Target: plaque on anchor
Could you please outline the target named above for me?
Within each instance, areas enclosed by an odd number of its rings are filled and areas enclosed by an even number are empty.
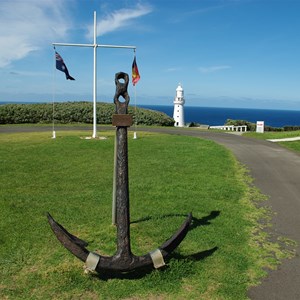
[[[131,252],[130,235],[130,217],[128,173],[128,147],[127,143],[128,139],[127,134],[128,127],[132,125],[132,118],[128,113],[128,106],[130,99],[127,91],[129,79],[128,74],[120,72],[115,75],[116,92],[114,97],[114,101],[116,108],[116,113],[113,117],[113,125],[116,126],[116,203],[117,249],[115,254],[110,257],[100,255],[87,249],[88,243],[69,233],[63,226],[56,222],[52,216],[48,213],[48,221],[53,231],[57,238],[62,244],[66,248],[79,259],[85,262],[87,269],[99,272],[103,270],[109,271],[126,272],[135,270],[140,268],[149,267],[159,268],[165,265],[165,260],[169,255],[181,242],[187,234],[193,216],[190,212],[185,221],[175,234],[162,245],[156,249],[142,256],[136,256]],[[124,101],[119,101],[121,96]]]

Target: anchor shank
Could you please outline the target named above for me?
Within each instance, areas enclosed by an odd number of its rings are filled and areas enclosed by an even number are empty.
[[[117,127],[116,131],[117,139],[116,138],[117,146],[117,151],[116,172],[117,176],[116,181],[116,202],[117,212],[116,216],[117,224],[117,255],[121,255],[123,257],[131,257],[130,236],[130,227],[129,204],[129,195],[128,172],[128,155],[127,132],[127,127]]]

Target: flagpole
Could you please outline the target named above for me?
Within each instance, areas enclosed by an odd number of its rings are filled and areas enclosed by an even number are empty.
[[[137,124],[137,115],[136,100],[136,86],[134,86],[134,94],[135,98],[134,96],[135,102],[135,110],[134,108],[135,113],[135,117],[134,130],[135,128],[134,133],[134,138],[132,139],[137,139],[137,134],[136,130]]]
[[[92,47],[93,49],[93,132],[92,137],[95,138],[97,137],[97,127],[96,109],[97,87],[97,48],[111,48],[132,49],[136,50],[136,46],[132,46],[112,45],[105,45],[97,44],[97,32],[96,15],[96,11],[94,11],[94,39],[93,44],[89,44],[69,43],[52,43],[53,46],[65,46],[86,47]]]
[[[134,92],[135,98],[134,96],[135,102],[135,114],[134,135],[134,139],[138,138],[137,137],[136,129],[137,123],[137,116],[136,111],[137,113],[136,104],[136,86],[135,86],[138,81],[139,81],[140,77],[138,70],[138,68],[136,62],[136,49],[134,49],[134,58],[132,66],[132,81],[134,88]]]
[[[55,125],[55,108],[54,110],[55,101],[56,85],[55,87],[56,78],[56,74],[55,70],[56,66],[55,67],[56,63],[55,61],[56,59],[55,53],[54,56],[53,73],[53,83],[52,106],[52,138],[54,139],[56,138]],[[55,46],[54,49],[55,51]]]
[[[93,133],[92,137],[95,138],[97,137],[97,119],[96,108],[97,88],[97,44],[96,39],[97,35],[96,20],[96,13],[94,10],[94,44],[93,48],[94,52],[94,57],[93,76]]]

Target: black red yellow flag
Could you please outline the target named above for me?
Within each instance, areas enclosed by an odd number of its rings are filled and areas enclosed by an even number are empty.
[[[134,86],[135,86],[135,85],[140,79],[140,77],[138,69],[136,62],[136,58],[135,56],[132,64],[132,82]]]

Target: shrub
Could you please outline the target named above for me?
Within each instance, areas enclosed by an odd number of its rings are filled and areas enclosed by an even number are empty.
[[[224,124],[226,125],[230,125],[239,126],[246,125],[247,127],[247,131],[255,131],[256,127],[256,124],[250,122],[245,120],[237,120],[227,119],[226,123]]]
[[[55,123],[93,123],[93,104],[90,102],[64,102],[62,103],[55,103],[54,108],[52,104],[14,104],[0,105],[0,124],[11,124],[34,123],[52,123],[54,118]],[[139,108],[129,107],[129,114],[133,114],[134,121],[138,125],[149,125],[170,126],[174,126],[174,120],[164,113],[156,111]],[[111,124],[112,120],[112,116],[115,112],[115,105],[107,103],[98,103],[96,112],[97,116],[97,124]]]
[[[283,129],[285,131],[295,131],[300,130],[300,126],[284,126]]]

